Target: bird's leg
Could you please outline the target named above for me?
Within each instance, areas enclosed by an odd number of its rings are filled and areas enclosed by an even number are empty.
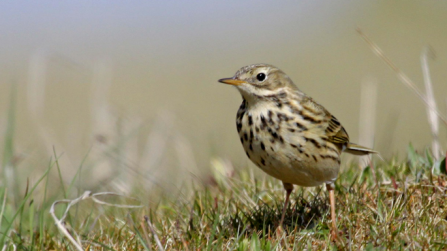
[[[281,220],[279,226],[282,227],[283,225],[284,220],[287,207],[289,202],[289,198],[291,193],[293,190],[293,185],[291,183],[287,183],[283,182],[284,189],[286,190],[286,197],[282,213]]]
[[[330,204],[331,210],[331,218],[332,222],[331,237],[332,241],[335,241],[337,238],[337,228],[336,223],[335,204],[335,195],[334,190],[335,188],[334,183],[328,183],[327,182],[326,187],[329,193]]]

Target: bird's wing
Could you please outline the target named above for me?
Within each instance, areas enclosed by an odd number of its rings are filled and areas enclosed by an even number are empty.
[[[322,106],[317,103],[311,99],[307,100],[309,101],[303,103],[303,108],[309,111],[313,111],[316,117],[322,118],[320,122],[312,128],[314,132],[318,134],[323,138],[337,146],[341,149],[345,149],[346,152],[356,155],[364,155],[374,153],[379,153],[371,149],[358,145],[354,143],[349,142],[349,137],[346,131],[336,117],[332,115]],[[320,115],[316,114],[320,113]]]
[[[340,152],[344,150],[349,153],[357,155],[364,155],[378,152],[371,149],[349,142],[349,138],[348,134],[336,117],[329,112],[321,105],[314,101],[309,96],[303,96],[299,103],[302,108],[292,111],[301,116],[300,121],[295,127],[291,127],[283,132],[284,139],[292,144],[294,144],[303,140],[313,142],[316,147],[324,145],[326,143],[330,143],[336,146]]]
[[[329,121],[325,130],[325,132],[327,136],[329,141],[335,144],[340,144],[344,145],[348,143],[349,143],[349,137],[346,131],[337,119],[332,115],[330,115],[331,117]]]
[[[317,123],[313,126],[312,130],[318,134],[322,137],[327,139],[327,141],[340,146],[345,145],[349,143],[349,137],[346,131],[336,117],[334,116],[321,105],[309,98],[309,99],[302,103],[304,109],[314,114],[314,116],[320,118]]]

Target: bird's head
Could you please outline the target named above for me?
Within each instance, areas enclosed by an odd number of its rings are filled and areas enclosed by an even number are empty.
[[[232,78],[227,78],[219,79],[219,82],[231,85],[236,86],[246,101],[255,101],[263,98],[261,97],[276,95],[286,89],[298,90],[297,88],[288,76],[282,71],[274,66],[266,64],[254,64],[243,67],[239,70],[236,73]]]

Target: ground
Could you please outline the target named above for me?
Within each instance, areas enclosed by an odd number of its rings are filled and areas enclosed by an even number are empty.
[[[332,249],[369,250],[447,250],[447,219],[446,200],[447,178],[441,171],[446,162],[434,162],[428,153],[419,154],[410,147],[406,161],[373,159],[371,167],[361,168],[356,163],[344,164],[336,184],[336,198],[339,238],[335,242],[330,239],[330,220],[328,196],[324,187],[306,188],[295,187],[291,204],[288,208],[283,231],[277,231],[284,199],[282,184],[277,180],[265,175],[255,176],[251,168],[243,167],[235,171],[218,159],[211,164],[213,175],[198,182],[192,187],[183,189],[176,194],[158,196],[157,203],[144,204],[144,199],[150,194],[137,188],[128,196],[122,197],[115,194],[85,194],[75,201],[76,196],[66,202],[73,202],[59,228],[55,224],[55,220],[49,213],[53,202],[62,199],[61,195],[45,196],[43,200],[34,196],[37,187],[47,188],[50,181],[45,173],[39,182],[29,186],[25,197],[18,201],[13,199],[6,190],[2,188],[2,230],[1,241],[6,250],[77,250],[67,236],[72,237],[81,250],[267,250],[317,250]],[[67,205],[56,204],[53,216],[60,220]],[[68,230],[64,235],[61,229]],[[133,205],[142,207],[129,208]],[[64,191],[69,194],[65,186]],[[49,170],[55,165],[50,165]]]

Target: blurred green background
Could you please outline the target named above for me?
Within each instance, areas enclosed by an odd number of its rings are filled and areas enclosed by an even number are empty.
[[[54,148],[63,155],[60,166],[69,181],[86,155],[91,159],[90,174],[102,181],[109,180],[119,172],[126,185],[126,175],[140,174],[158,182],[171,179],[170,173],[200,175],[208,168],[211,156],[221,156],[232,161],[235,167],[248,163],[235,130],[235,117],[242,98],[235,89],[218,83],[217,79],[232,76],[242,66],[254,63],[270,63],[285,71],[300,88],[332,112],[343,124],[354,142],[359,142],[360,96],[362,83],[377,83],[377,95],[374,126],[374,147],[385,157],[402,156],[411,141],[418,150],[431,145],[431,133],[424,105],[371,50],[354,29],[361,27],[383,50],[420,88],[424,90],[420,58],[425,46],[432,46],[437,59],[428,61],[439,110],[446,115],[447,95],[447,1],[317,1],[73,1],[0,1],[0,136],[3,141],[13,86],[17,87],[15,146],[17,157],[24,167],[19,170],[29,176],[39,173],[46,166]],[[445,126],[441,126],[441,145],[445,147]]]

